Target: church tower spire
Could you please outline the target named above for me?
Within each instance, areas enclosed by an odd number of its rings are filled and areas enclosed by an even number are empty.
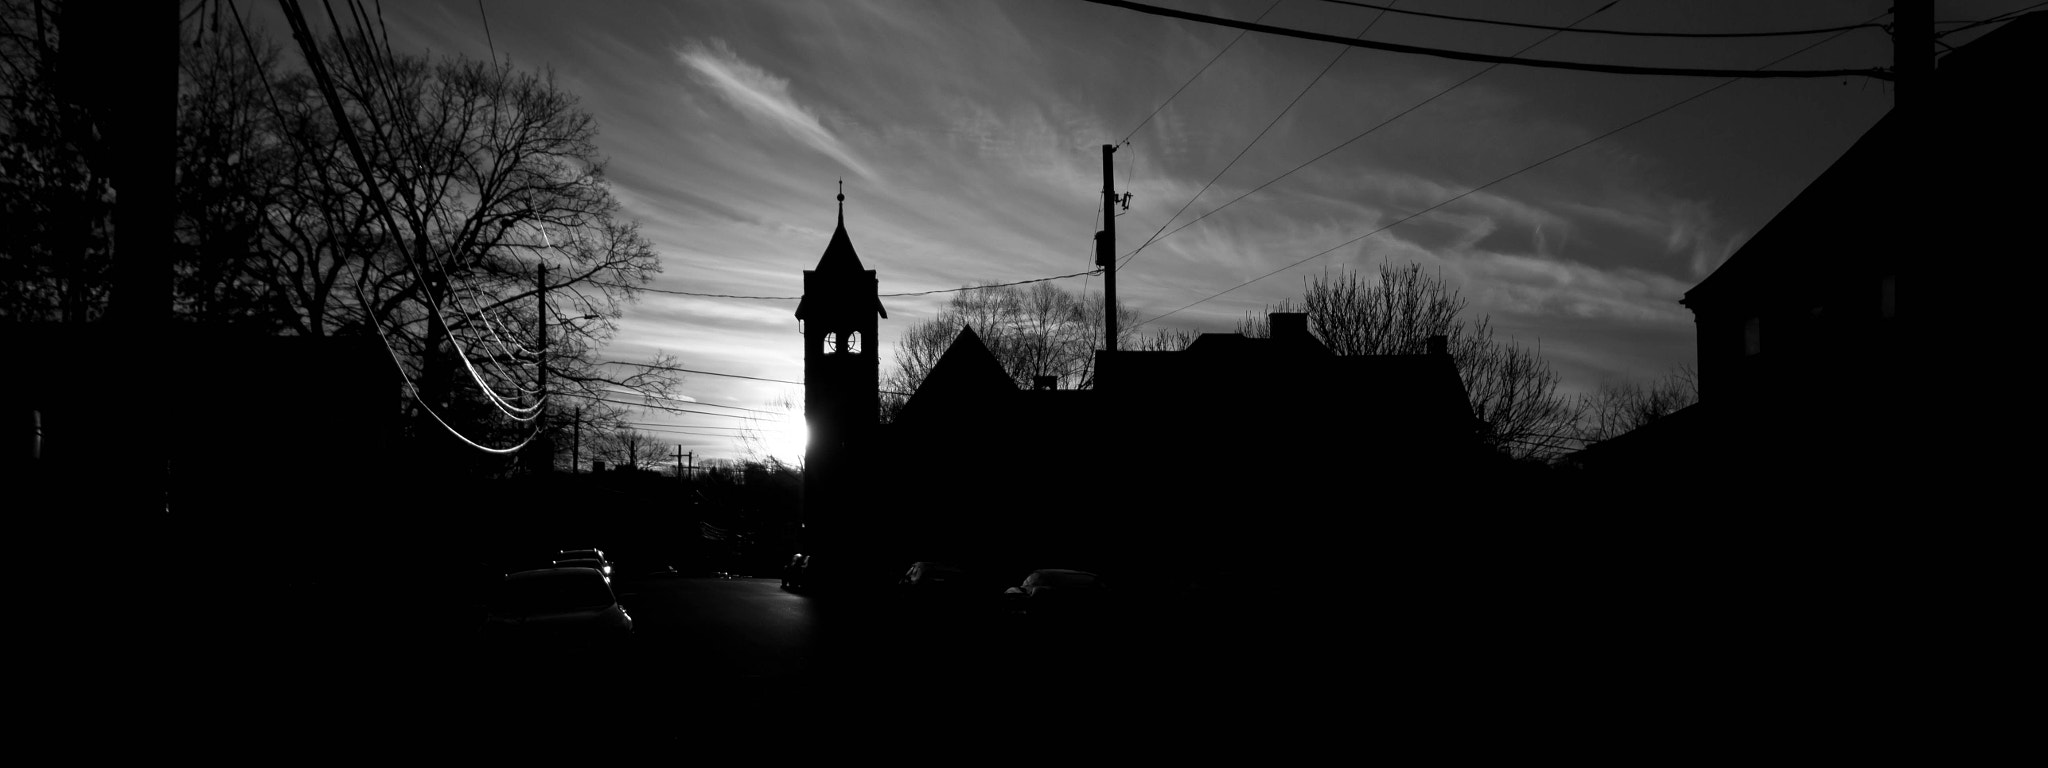
[[[875,340],[879,319],[888,317],[879,299],[877,272],[864,267],[845,229],[843,180],[840,181],[838,223],[815,269],[803,271],[804,294],[795,313],[804,342],[805,414],[809,434],[805,457],[805,529],[810,540],[843,541],[850,530],[845,513],[862,506],[860,492],[871,485],[871,473],[862,460],[871,446],[879,414],[879,359]]]

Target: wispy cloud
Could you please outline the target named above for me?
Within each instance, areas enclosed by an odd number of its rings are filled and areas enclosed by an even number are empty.
[[[789,92],[789,81],[740,58],[723,39],[713,38],[708,43],[690,39],[676,54],[678,60],[689,68],[698,81],[714,89],[724,100],[751,120],[781,130],[793,138],[836,160],[864,178],[873,179],[875,175],[844,143],[825,127],[814,112],[797,101]]]

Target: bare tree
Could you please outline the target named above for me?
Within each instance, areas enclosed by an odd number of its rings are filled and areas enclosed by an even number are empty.
[[[186,207],[195,212],[229,211],[188,228],[194,251],[225,256],[194,260],[192,307],[220,295],[214,306],[246,313],[253,304],[282,332],[297,335],[373,335],[383,340],[416,390],[419,429],[439,430],[436,420],[487,446],[530,444],[566,453],[577,428],[602,431],[621,415],[600,398],[639,395],[653,408],[674,393],[676,360],[658,355],[651,368],[616,368],[598,359],[628,304],[660,268],[656,252],[612,196],[595,143],[596,123],[546,72],[523,71],[508,63],[403,55],[358,29],[330,36],[306,50],[325,61],[330,78],[277,68],[273,47],[258,38],[215,35],[224,50],[202,49],[187,74],[194,87],[195,136],[218,136],[244,172],[228,190]]]
[[[651,470],[661,466],[670,458],[667,444],[660,441],[650,434],[623,427],[604,434],[598,442],[598,455],[615,466],[632,470]]]
[[[1137,338],[1132,348],[1136,351],[1178,351],[1186,349],[1199,335],[1190,330],[1162,328],[1149,335]]]
[[[1543,458],[1557,455],[1571,446],[1581,404],[1557,392],[1562,377],[1534,352],[1512,340],[1497,339],[1486,316],[1466,321],[1467,301],[1439,274],[1426,273],[1420,264],[1393,265],[1382,262],[1373,280],[1352,272],[1325,273],[1306,282],[1303,297],[1268,309],[1272,312],[1306,312],[1310,328],[1332,352],[1341,355],[1398,355],[1426,353],[1431,336],[1443,336],[1466,389],[1472,415],[1484,425],[1480,438],[1486,445],[1515,458]],[[1247,314],[1238,330],[1248,336],[1269,336],[1266,314]]]
[[[1020,387],[1029,387],[1038,376],[1052,376],[1062,390],[1093,388],[1095,352],[1104,345],[1103,303],[1099,297],[1076,296],[1045,282],[1028,287],[994,286],[957,292],[937,317],[911,325],[898,339],[895,368],[883,377],[882,419],[889,422],[965,327],[972,327],[1002,367]],[[1119,347],[1128,346],[1135,333],[1136,313],[1119,306]]]
[[[1606,440],[1638,429],[1698,402],[1698,379],[1695,368],[1686,364],[1647,384],[1635,381],[1604,381],[1594,393],[1582,397],[1584,416],[1580,424],[1579,436],[1588,443]]]
[[[65,79],[59,51],[61,4],[35,0],[0,1],[0,226],[7,234],[0,241],[0,320],[80,323],[99,319],[106,309],[112,268],[111,234],[114,193],[107,168],[95,166],[95,157],[105,158],[107,146],[95,129],[90,111],[78,103],[80,78]]]

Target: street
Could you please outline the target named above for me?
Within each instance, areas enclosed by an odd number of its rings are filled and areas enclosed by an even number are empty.
[[[766,749],[796,748],[773,739],[853,732],[924,740],[992,732],[997,743],[1094,732],[1177,747],[1272,734],[1333,738],[1365,729],[1389,740],[1451,744],[1507,744],[1506,737],[1571,742],[1712,723],[1728,684],[1692,674],[1616,643],[1569,654],[1505,623],[1498,631],[1456,632],[1450,614],[1361,604],[1360,598],[1282,584],[1262,587],[1272,596],[1303,595],[1281,609],[1237,604],[1211,611],[1136,602],[1088,621],[1053,623],[991,611],[923,611],[877,596],[789,592],[774,579],[669,575],[616,582],[637,629],[629,643],[492,650],[452,623],[420,624],[406,606],[337,605],[289,633],[211,639],[184,647],[161,688],[170,694],[151,710],[177,737],[206,744],[262,746],[430,744],[459,751],[516,752],[538,745],[613,744],[697,746],[734,739],[769,739]],[[373,613],[383,620],[374,631],[345,631]]]

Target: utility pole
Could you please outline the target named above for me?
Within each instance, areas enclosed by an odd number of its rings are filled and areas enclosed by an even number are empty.
[[[572,444],[572,474],[580,474],[580,446],[581,406],[575,410],[575,420],[572,426],[573,431]]]
[[[682,482],[684,478],[684,453],[679,443],[676,447],[676,456],[679,482]],[[692,457],[694,452],[690,452]]]
[[[1930,297],[1959,295],[1951,278],[1927,268],[1934,238],[1919,212],[1926,211],[1936,188],[1931,161],[1933,115],[1939,95],[1934,92],[1934,23],[1931,0],[1897,0],[1893,4],[1893,108],[1888,118],[1895,123],[1893,216],[1899,227],[1896,245],[1883,254],[1884,287],[1902,317],[1915,312],[1928,319],[1936,313],[1926,302]],[[1908,349],[1929,343],[1927,320],[1918,318],[1904,327]],[[1935,435],[1919,432],[1933,428],[1933,424],[1915,424],[1913,440],[1940,440]],[[1934,382],[1922,379],[1901,384],[1915,392]]]
[[[540,409],[535,418],[536,432],[539,442],[540,456],[536,470],[542,474],[551,473],[554,445],[546,433],[546,417],[547,379],[547,326],[546,313],[547,301],[546,264],[543,260],[538,266],[538,301],[537,312],[538,326],[537,363],[538,367],[537,402]]]
[[[1118,146],[1106,143],[1102,146],[1103,194],[1103,229],[1096,234],[1096,265],[1104,270],[1105,300],[1105,352],[1115,352],[1117,347],[1117,322],[1115,276],[1116,242],[1115,226],[1117,198],[1113,188],[1113,154]]]

